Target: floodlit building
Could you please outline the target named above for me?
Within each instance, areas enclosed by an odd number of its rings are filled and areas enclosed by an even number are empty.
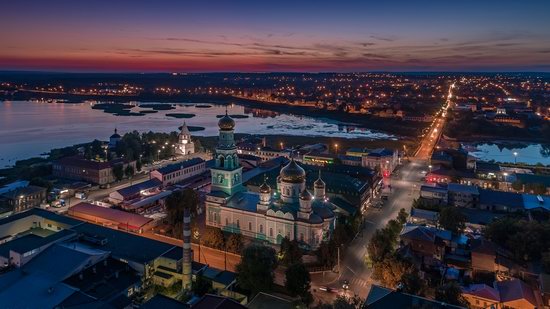
[[[324,240],[329,238],[335,225],[334,205],[325,199],[325,184],[320,177],[315,183],[315,191],[312,195],[306,188],[306,171],[292,159],[286,166],[282,168],[277,179],[277,188],[274,192],[265,182],[259,189],[259,194],[247,191],[242,184],[242,168],[240,164],[234,139],[235,121],[226,114],[219,122],[219,140],[215,155],[215,165],[211,169],[211,175],[212,181],[211,190],[206,199],[206,225],[218,227],[225,231],[242,234],[279,245],[284,237],[297,240],[307,247],[315,248]]]
[[[172,164],[166,166],[150,172],[151,178],[155,178],[161,181],[163,186],[173,185],[195,176],[202,174],[206,172],[206,163],[203,159],[199,158],[195,158]]]
[[[193,141],[192,141],[190,132],[185,122],[184,122],[181,128],[181,131],[178,138],[178,141],[176,149],[176,153],[180,155],[189,155],[195,153],[195,147]]]

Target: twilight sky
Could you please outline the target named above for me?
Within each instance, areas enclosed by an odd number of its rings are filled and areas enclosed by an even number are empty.
[[[90,1],[32,0],[18,0],[3,2],[0,23],[0,70],[113,71],[151,72],[164,71],[210,72],[215,71],[497,71],[550,71],[550,0],[463,0],[459,1],[427,0],[288,1],[190,0],[96,0]]]

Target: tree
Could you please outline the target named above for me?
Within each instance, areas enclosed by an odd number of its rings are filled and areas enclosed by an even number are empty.
[[[408,214],[404,208],[401,208],[399,212],[397,217],[397,221],[402,225],[403,225],[407,222],[408,216]]]
[[[455,234],[459,233],[464,230],[465,226],[466,217],[461,213],[459,209],[451,206],[443,207],[439,215],[439,224],[443,229],[448,230]]]
[[[219,228],[213,227],[207,227],[204,231],[202,237],[201,235],[202,243],[207,246],[215,249],[222,250],[224,247],[224,237],[223,233]]]
[[[290,265],[296,263],[301,262],[302,256],[302,251],[299,246],[299,243],[295,240],[291,241],[288,237],[284,237],[281,243],[279,255],[280,263],[283,265]]]
[[[332,308],[335,309],[358,309],[362,308],[363,304],[363,300],[356,295],[353,297],[348,298],[344,296],[338,296],[334,302],[333,303]]]
[[[407,274],[416,273],[416,270],[413,265],[409,261],[399,257],[395,254],[392,255],[385,258],[385,259],[374,264],[373,278],[380,281],[384,286],[394,289],[397,288],[398,284],[402,282],[402,278]]]
[[[517,180],[513,182],[512,182],[511,186],[514,190],[519,191],[523,191],[523,183],[521,181]]]
[[[112,171],[115,178],[118,181],[122,180],[122,179],[124,175],[123,165],[121,164],[117,164],[112,167]]]
[[[233,233],[228,236],[226,241],[225,242],[225,247],[227,251],[235,253],[239,253],[242,249],[243,245],[242,235],[240,234],[235,234]]]
[[[200,297],[208,293],[213,293],[214,291],[211,281],[205,278],[202,275],[198,275],[192,285],[192,289],[194,294]]]
[[[401,277],[401,281],[403,292],[414,295],[424,296],[424,293],[426,289],[426,281],[419,277],[418,272],[416,270],[405,274]]]
[[[534,194],[541,195],[546,194],[546,192],[547,190],[545,185],[541,183],[529,183],[525,185],[525,191]]]
[[[319,246],[315,253],[320,264],[326,267],[332,267],[335,265],[336,259],[336,254],[337,254],[333,248],[332,247],[332,242],[324,241]]]
[[[393,253],[394,247],[394,241],[388,233],[383,229],[379,229],[375,231],[375,232],[367,246],[367,251],[372,262],[375,263],[383,261],[386,257]]]
[[[124,173],[127,178],[131,178],[134,175],[135,171],[133,167],[129,164],[125,167]]]
[[[313,301],[312,296],[310,292],[310,283],[311,281],[309,273],[306,268],[302,263],[295,263],[290,265],[285,272],[285,286],[287,290],[291,296],[300,296],[303,302],[308,305]]]
[[[240,263],[236,266],[237,274],[237,282],[242,288],[250,291],[255,294],[272,290],[273,285],[274,274],[273,272],[277,264],[276,263],[275,250],[271,247],[259,245],[252,245],[245,248]]]
[[[542,261],[542,266],[543,270],[547,273],[550,273],[550,251],[547,251],[542,254],[541,263]]]
[[[136,163],[136,169],[138,172],[142,170],[142,162],[141,158],[137,160]]]
[[[197,212],[198,207],[199,203],[199,198],[197,193],[193,189],[187,188],[183,190],[174,191],[171,195],[167,197],[165,204],[167,212],[167,218],[168,222],[172,225],[182,221],[183,215],[183,210],[187,207],[190,211],[193,217]]]
[[[446,302],[444,303],[460,306],[467,307],[468,303],[466,299],[462,295],[462,290],[460,286],[455,282],[451,282],[437,288],[435,292],[435,298],[437,301]]]

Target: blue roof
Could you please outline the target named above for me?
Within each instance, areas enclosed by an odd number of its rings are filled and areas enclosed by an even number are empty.
[[[523,208],[523,201],[522,194],[514,193],[513,192],[495,191],[490,190],[480,189],[480,204],[487,205],[498,205],[505,206],[511,208]]]
[[[259,201],[259,195],[255,193],[249,192],[238,192],[230,198],[227,202],[226,206],[232,208],[238,209],[250,212],[257,212],[257,205]]]
[[[447,193],[447,189],[442,187],[427,185],[422,185],[421,187],[421,191],[429,192],[442,193]]]
[[[107,243],[104,245],[97,245],[98,249],[109,251],[111,252],[113,257],[117,259],[123,259],[128,261],[132,261],[143,264],[148,263],[172,249],[174,246],[163,242],[147,238],[117,230],[89,223],[85,223],[74,228],[77,232],[96,237],[101,237],[107,239]]]
[[[52,234],[46,237],[42,237],[32,234],[28,234],[26,235],[0,245],[0,256],[6,257],[9,256],[9,251],[13,251],[22,254],[32,250],[46,245],[55,242],[60,239],[64,237],[72,235],[76,235],[76,233],[70,230],[63,230]]]
[[[449,192],[458,192],[478,195],[479,191],[477,186],[460,184],[456,183],[449,183],[447,188]]]
[[[550,211],[550,196],[544,195],[522,194],[523,201],[525,210],[538,209],[543,209],[547,211]]]
[[[379,149],[375,149],[369,152],[367,156],[382,157],[389,156],[393,156],[394,152],[395,151],[390,149],[384,148],[377,148]]]
[[[185,168],[205,162],[203,159],[199,158],[194,158],[188,160],[168,165],[157,170],[159,172],[162,174],[169,174],[180,170]]]
[[[131,186],[117,190],[117,192],[123,196],[124,197],[129,197],[135,195],[139,193],[143,190],[148,190],[153,188],[158,187],[162,184],[162,182],[156,178],[155,178],[139,183],[135,184]]]

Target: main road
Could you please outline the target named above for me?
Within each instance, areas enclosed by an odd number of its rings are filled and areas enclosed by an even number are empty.
[[[372,270],[367,264],[367,244],[377,229],[383,228],[389,220],[396,218],[399,210],[403,208],[409,213],[414,199],[418,197],[419,189],[423,182],[423,178],[428,168],[428,161],[441,136],[445,123],[446,114],[452,103],[452,90],[455,86],[454,82],[449,87],[446,99],[441,109],[436,114],[433,122],[423,136],[419,147],[415,155],[406,162],[389,178],[384,181],[387,185],[385,191],[390,189],[388,199],[381,208],[369,207],[364,216],[364,223],[363,228],[346,248],[341,248],[342,259],[337,273],[329,272],[312,274],[312,291],[316,302],[331,303],[338,293],[329,293],[319,290],[320,287],[329,287],[334,291],[343,292],[342,287],[345,281],[349,282],[348,295],[357,295],[364,299],[367,295],[373,282],[371,278]],[[379,203],[377,199],[370,204]]]

